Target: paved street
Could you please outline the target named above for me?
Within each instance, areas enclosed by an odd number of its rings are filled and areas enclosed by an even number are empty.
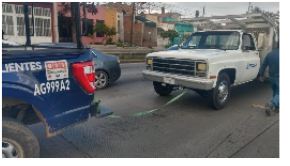
[[[31,127],[36,134],[40,141],[41,149],[41,157],[279,157],[279,116],[276,114],[270,117],[266,117],[264,112],[257,108],[253,108],[252,104],[263,104],[270,99],[271,95],[270,85],[256,82],[250,83],[233,89],[231,101],[225,109],[219,111],[215,111],[210,108],[205,100],[194,92],[190,91],[180,99],[174,103],[152,115],[148,115],[141,117],[129,117],[128,115],[138,112],[157,108],[165,103],[181,91],[177,91],[168,97],[160,97],[156,95],[153,89],[152,82],[143,80],[141,72],[145,66],[142,64],[126,64],[122,65],[122,75],[120,79],[110,87],[104,90],[97,91],[96,94],[101,100],[102,105],[111,109],[118,115],[122,116],[122,118],[115,118],[91,119],[85,123],[73,127],[68,129],[62,134],[56,137],[46,139],[43,132],[42,126],[38,124]]]

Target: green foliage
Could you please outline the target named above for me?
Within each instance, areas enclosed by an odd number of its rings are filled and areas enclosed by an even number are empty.
[[[107,41],[106,42],[107,44],[111,44],[113,43],[112,40],[112,36],[116,35],[116,31],[115,27],[109,28],[111,27],[109,27],[103,23],[96,23],[94,30],[94,32],[101,34],[102,34],[106,37]]]
[[[117,47],[124,47],[124,43],[122,41],[118,40],[118,42],[116,44]]]
[[[169,31],[164,31],[160,33],[161,37],[164,38],[169,38],[170,41],[173,42],[174,38],[179,36],[178,32],[177,32],[174,30],[167,30]]]
[[[99,34],[101,34],[105,35],[105,31],[107,28],[107,26],[103,23],[97,22],[95,26],[93,31]]]

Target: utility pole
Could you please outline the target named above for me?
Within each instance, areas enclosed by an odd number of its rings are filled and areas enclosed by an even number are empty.
[[[77,48],[83,48],[83,46],[81,40],[81,36],[80,21],[81,21],[80,18],[80,3],[78,2],[71,2],[71,10],[73,18],[74,26],[76,26],[72,28],[75,28],[76,40],[77,44]]]
[[[24,3],[24,17],[25,23],[26,39],[26,46],[31,46],[31,42],[30,29],[29,14],[29,8],[27,3]]]
[[[131,26],[131,30],[130,34],[131,32],[130,41],[130,45],[132,48],[133,44],[134,34],[134,29],[135,15],[135,2],[132,2],[132,13]]]

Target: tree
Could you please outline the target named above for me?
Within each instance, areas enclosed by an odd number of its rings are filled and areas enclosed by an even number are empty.
[[[163,38],[169,38],[170,42],[173,43],[174,39],[174,38],[179,36],[178,32],[174,30],[170,30],[166,31],[161,31],[160,36]]]
[[[112,36],[116,35],[116,29],[113,27],[111,27],[111,28],[104,24],[105,23],[97,22],[94,29],[94,32],[96,32],[98,36],[105,36],[106,42],[107,44],[111,44],[112,42]]]

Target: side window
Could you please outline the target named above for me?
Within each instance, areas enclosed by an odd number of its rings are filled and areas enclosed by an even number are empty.
[[[254,41],[251,35],[247,34],[244,34],[243,36],[243,40],[242,38],[243,42],[242,49],[245,50],[256,50],[255,46]]]

